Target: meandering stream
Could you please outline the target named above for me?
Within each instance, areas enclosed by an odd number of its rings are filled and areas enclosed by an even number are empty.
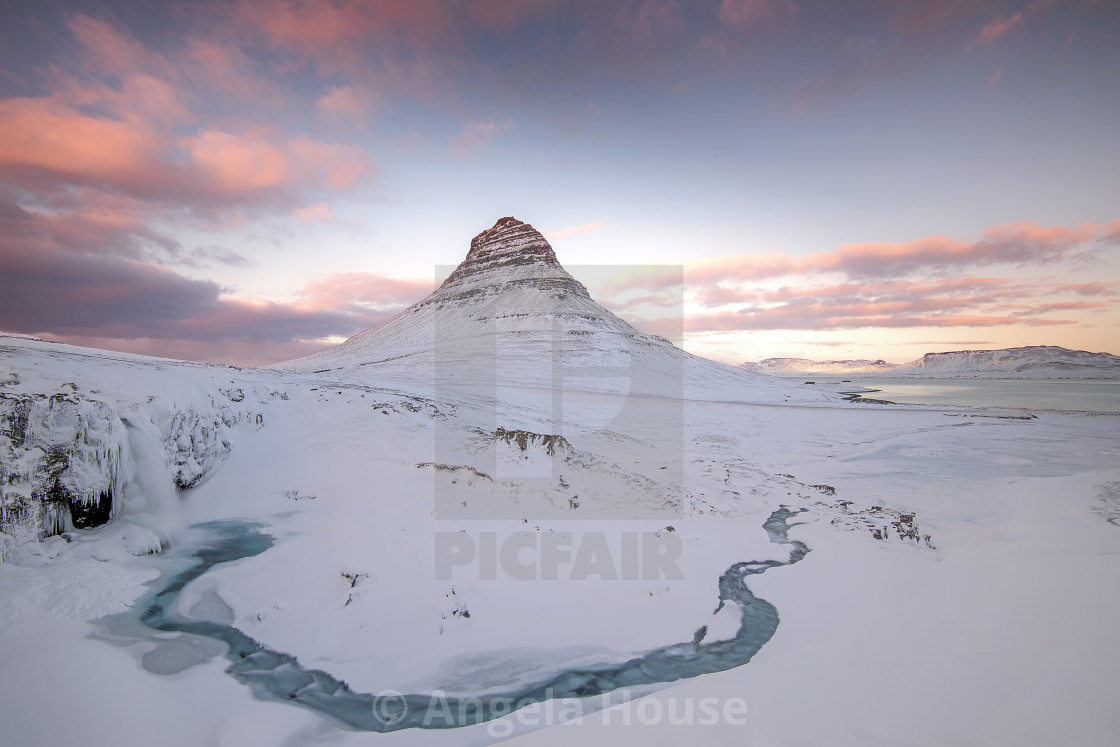
[[[190,634],[226,644],[227,672],[251,689],[257,697],[301,705],[353,729],[383,732],[409,728],[444,728],[473,725],[509,714],[509,703],[521,707],[546,700],[600,695],[618,689],[670,682],[737,667],[747,663],[773,635],[778,625],[779,615],[774,605],[754,595],[745,583],[749,576],[801,561],[810,550],[803,542],[788,539],[789,520],[798,513],[783,507],[771,515],[763,525],[772,543],[791,546],[788,560],[747,561],[734,564],[719,578],[719,610],[729,603],[740,607],[740,625],[734,638],[704,644],[706,628],[699,629],[693,641],[659,648],[621,663],[566,670],[545,680],[504,693],[488,692],[485,698],[446,695],[442,700],[445,718],[431,719],[432,694],[359,694],[325,671],[304,668],[294,656],[271,649],[231,625],[219,621],[188,619],[169,612],[185,586],[219,564],[257,555],[271,547],[272,540],[257,523],[220,521],[195,526],[204,538],[184,552],[194,563],[157,584],[136,606],[140,622],[154,630]]]

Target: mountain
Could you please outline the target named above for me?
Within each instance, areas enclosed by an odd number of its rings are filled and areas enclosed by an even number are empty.
[[[995,350],[959,351],[926,354],[920,359],[901,365],[892,371],[891,375],[931,377],[1034,378],[1120,378],[1120,355],[1073,350],[1057,346],[1027,346]]]
[[[746,400],[752,397],[774,400],[787,396],[788,387],[777,388],[766,378],[686,353],[664,338],[639,331],[592,299],[586,288],[561,266],[551,246],[532,225],[506,216],[472,239],[465,259],[433,293],[393,317],[354,336],[339,345],[303,358],[279,364],[275,368],[322,374],[375,377],[380,381],[404,378],[411,383],[428,378],[436,388],[473,386],[525,387],[552,390],[564,379],[563,389],[681,397],[684,386],[695,392],[731,390]]]
[[[598,350],[620,345],[628,349],[631,343],[662,348],[669,347],[668,341],[642,334],[592,300],[585,287],[563,269],[547,241],[530,225],[507,216],[473,238],[466,258],[433,293],[393,317],[348,339],[338,346],[280,366],[303,371],[346,370],[362,366],[377,366],[380,372],[432,362],[433,356],[481,358],[480,352],[497,352],[495,341],[501,337],[517,336],[525,349],[543,348],[559,331],[567,349]],[[609,345],[578,345],[578,341],[609,341]],[[475,373],[459,370],[458,375]]]
[[[921,358],[904,364],[891,364],[884,361],[855,360],[818,362],[799,358],[771,358],[758,362],[747,362],[740,365],[744,369],[777,376],[806,374],[942,378],[1120,378],[1120,356],[1067,349],[1059,346],[1027,346],[1004,349],[927,353]]]

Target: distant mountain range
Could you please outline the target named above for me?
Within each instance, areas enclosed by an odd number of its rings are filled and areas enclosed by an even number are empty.
[[[1059,346],[1028,346],[994,350],[975,350],[929,353],[909,363],[893,364],[880,360],[850,360],[816,361],[799,358],[771,358],[756,362],[746,362],[740,365],[746,370],[778,376],[807,374],[830,375],[950,378],[1120,378],[1120,356],[1067,349]]]

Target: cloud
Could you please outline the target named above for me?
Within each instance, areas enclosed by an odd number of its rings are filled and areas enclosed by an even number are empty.
[[[1054,288],[1055,292],[1063,292],[1074,293],[1084,296],[1115,296],[1120,294],[1120,282],[1092,282],[1090,283],[1071,284],[1059,285]]]
[[[432,280],[400,279],[355,272],[351,273],[337,273],[308,283],[300,292],[300,297],[306,305],[317,308],[328,308],[358,314],[374,311],[395,313],[423,298],[434,290]]]
[[[332,87],[316,101],[316,107],[319,112],[330,119],[338,121],[347,120],[360,129],[365,127],[371,106],[370,96],[359,93],[351,84]]]
[[[902,342],[899,344],[912,345],[952,346],[968,346],[991,345],[996,345],[994,341],[973,341],[908,341]]]
[[[211,27],[204,36],[194,35],[188,38],[177,56],[183,78],[189,80],[196,88],[207,91],[212,98],[217,91],[232,96],[241,101],[278,104],[285,102],[285,93],[274,81],[257,70],[257,64],[251,59],[237,39],[231,38],[228,29],[221,33]]]
[[[1045,326],[1086,321],[1086,315],[1120,309],[1120,284],[1109,282],[1057,284],[1049,277],[980,277],[958,273],[984,266],[1001,266],[1018,270],[1060,267],[1111,240],[1116,223],[1044,228],[1030,222],[990,228],[975,242],[933,237],[895,244],[851,245],[798,258],[776,254],[699,263],[686,269],[688,299],[705,311],[689,317],[687,331],[794,330],[967,326]],[[843,282],[827,282],[839,276]]]
[[[1015,325],[1042,326],[1074,324],[1074,320],[1033,319],[1027,320],[1013,316],[934,314],[906,315],[871,315],[835,316],[832,309],[817,314],[810,308],[794,310],[729,312],[691,316],[685,320],[685,332],[772,330],[794,329],[805,330],[929,327],[986,327]]]
[[[507,120],[500,122],[491,120],[484,122],[471,122],[464,125],[460,133],[451,138],[452,149],[456,158],[463,159],[470,158],[477,149],[487,147],[494,137],[509,131],[512,127],[512,122]]]
[[[133,37],[106,21],[81,13],[70,13],[65,19],[65,23],[76,41],[85,49],[84,65],[94,72],[124,75],[143,70],[153,71],[157,74],[166,74],[171,64],[161,55],[151,51]]]
[[[50,98],[0,98],[0,178],[31,188],[45,180],[58,179],[71,184],[97,184],[132,193],[144,192],[147,186],[160,182],[166,175],[166,163],[160,159],[167,144],[147,123],[88,116]]]
[[[212,265],[245,266],[246,258],[221,246],[204,246],[189,250],[153,231],[129,210],[130,199],[103,195],[75,197],[82,209],[59,212],[25,208],[8,189],[0,192],[0,312],[0,327],[78,343],[159,355],[181,355],[215,361],[220,354],[242,363],[272,362],[315,351],[327,337],[345,337],[381,321],[431,290],[431,281],[396,280],[365,275],[337,275],[310,282],[294,302],[282,303],[229,298],[215,281],[188,277],[151,260],[158,248],[163,261],[188,268]]]
[[[362,38],[373,27],[375,11],[370,4],[355,2],[335,2],[331,0],[270,0],[260,1],[244,0],[236,5],[241,20],[262,30],[274,45],[295,47],[307,52],[335,46],[346,40]],[[384,3],[391,6],[395,3]]]
[[[957,53],[962,49],[972,50],[1009,36],[1015,30],[1054,10],[1060,4],[1046,0],[1037,0],[1025,4],[1020,11],[1009,14],[1005,0],[893,0],[856,4],[862,8],[845,10],[861,33],[838,42],[828,35],[815,34],[811,37],[814,47],[825,53],[824,64],[816,71],[810,71],[792,95],[793,112],[801,112],[823,100],[836,98],[873,85],[936,55]],[[837,20],[825,14],[826,3],[806,4],[804,16],[814,11],[807,23],[820,30]],[[1033,44],[1055,45],[1058,39],[1041,34],[1030,38]],[[987,78],[989,88],[997,85],[1002,74],[998,71]],[[1092,13],[1092,3],[1081,3],[1077,10],[1082,13]],[[845,24],[836,24],[838,29],[851,28]]]
[[[569,226],[556,230],[549,230],[542,232],[547,236],[550,241],[562,241],[572,236],[592,234],[597,232],[608,224],[607,219],[600,219],[587,223]]]
[[[65,185],[88,185],[148,200],[196,201],[212,211],[221,204],[232,207],[273,202],[283,205],[298,201],[301,194],[318,189],[342,190],[351,186],[371,169],[373,163],[361,148],[320,143],[304,136],[285,140],[267,137],[259,132],[235,133],[203,129],[191,135],[176,138],[150,121],[124,120],[86,115],[52,98],[0,98],[0,179],[34,192],[59,188]]]
[[[991,42],[1005,35],[1013,29],[1023,23],[1024,17],[1022,12],[1017,12],[1012,15],[1004,18],[995,19],[985,25],[969,45],[969,50],[979,45]]]
[[[196,248],[186,256],[175,260],[173,264],[189,267],[207,267],[215,265],[223,265],[229,267],[248,267],[253,264],[250,260],[240,253],[218,245],[211,245]]]
[[[1071,228],[1061,226],[1046,228],[1030,221],[993,227],[985,230],[979,240],[965,241],[943,236],[932,236],[901,243],[846,244],[836,249],[798,257],[777,254],[719,258],[690,265],[686,274],[690,284],[709,285],[724,281],[758,280],[793,275],[839,273],[849,277],[867,279],[899,277],[919,272],[944,273],[999,264],[1024,266],[1056,263],[1069,258],[1083,247],[1108,240],[1120,227],[1120,220],[1107,224],[1083,223]]]
[[[310,205],[299,209],[296,214],[301,221],[305,223],[328,220],[331,214],[329,206],[325,203],[319,203],[314,205]]]
[[[339,190],[351,187],[369,167],[370,161],[361,149],[316,142],[304,136],[281,142],[271,141],[256,132],[240,135],[203,129],[194,136],[181,139],[180,143],[189,155],[189,165],[195,173],[198,186],[210,196],[250,198],[255,194],[290,194],[304,185]]]
[[[12,251],[7,241],[0,246],[0,295],[5,301],[0,308],[0,328],[43,335],[72,342],[167,356],[183,355],[189,349],[194,359],[218,360],[219,351],[225,351],[226,361],[249,363],[273,362],[314,351],[327,337],[348,336],[383,320],[422,294],[423,283],[380,279],[380,283],[335,277],[309,284],[298,304],[227,298],[213,281],[191,279],[154,263],[111,255],[93,255],[62,250]]]
[[[752,26],[765,23],[781,17],[790,17],[796,14],[798,10],[798,4],[792,0],[721,0],[718,13],[720,21],[726,25],[734,27]]]
[[[994,89],[1000,82],[1002,78],[1002,73],[1001,69],[997,69],[985,77],[986,86],[990,89]]]

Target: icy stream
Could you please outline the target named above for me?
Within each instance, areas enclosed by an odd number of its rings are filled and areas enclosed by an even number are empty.
[[[441,698],[442,717],[432,718],[433,694],[370,694],[353,692],[346,684],[324,671],[304,669],[294,656],[270,649],[231,625],[217,621],[187,619],[169,612],[185,586],[219,564],[260,554],[272,546],[272,538],[260,531],[260,525],[235,521],[219,521],[194,526],[203,538],[196,544],[180,551],[194,562],[156,587],[135,606],[142,624],[159,631],[191,634],[225,643],[230,664],[226,671],[263,699],[285,701],[303,706],[354,729],[381,732],[410,728],[449,728],[476,724],[509,714],[511,702],[518,708],[550,699],[597,696],[624,687],[630,688],[670,682],[737,667],[747,663],[775,633],[779,619],[776,607],[748,590],[747,577],[800,561],[810,550],[803,542],[788,539],[789,520],[798,513],[782,507],[763,524],[772,543],[792,546],[788,560],[745,561],[733,565],[719,578],[719,609],[730,603],[739,606],[741,619],[734,638],[703,644],[705,629],[701,627],[693,641],[656,649],[624,662],[564,671],[546,680],[503,693],[487,692],[484,696],[448,695]]]

